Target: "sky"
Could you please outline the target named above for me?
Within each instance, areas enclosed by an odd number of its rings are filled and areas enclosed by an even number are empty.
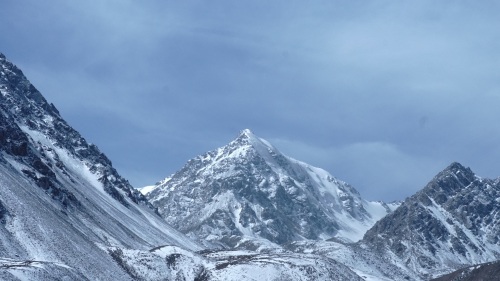
[[[56,106],[65,120],[111,159],[116,169],[136,187],[151,185],[177,171],[191,158],[227,144],[246,128],[270,142],[286,155],[324,169],[336,177],[353,185],[365,199],[387,201],[402,200],[424,187],[437,173],[456,160],[482,177],[497,178],[500,172],[500,78],[500,1],[358,1],[259,1],[232,1],[108,0],[74,1],[2,0],[0,12],[0,52],[20,68],[47,100]]]

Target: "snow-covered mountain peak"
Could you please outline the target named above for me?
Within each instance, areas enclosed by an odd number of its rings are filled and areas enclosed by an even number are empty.
[[[261,153],[267,154],[272,151],[276,153],[277,149],[274,147],[267,141],[258,137],[249,129],[245,129],[241,131],[238,137],[229,143],[226,147],[245,149],[254,149]]]
[[[458,163],[453,163],[435,176],[423,189],[403,202],[399,208],[376,223],[365,235],[363,241],[384,253],[401,258],[410,270],[417,272],[428,279],[428,277],[467,265],[492,261],[500,258],[500,250],[498,234],[500,230],[500,206],[497,201],[500,196],[500,185],[498,181],[478,177],[469,169]]]
[[[467,168],[458,162],[452,162],[449,166],[444,169],[443,172],[449,171],[452,172],[456,173],[462,171],[470,171],[470,168]]]
[[[249,129],[243,129],[240,134],[240,137],[243,136],[250,138],[255,137],[255,136],[251,130]]]
[[[350,241],[359,240],[367,229],[377,220],[392,210],[387,204],[364,201],[353,187],[337,179],[324,170],[293,159],[284,155],[269,142],[256,136],[249,130],[243,130],[241,134],[227,145],[192,159],[179,171],[148,192],[147,196],[169,223],[191,236],[203,241],[208,240],[226,247],[237,247],[249,240],[269,241],[280,244],[303,239],[326,239],[334,237]]]
[[[481,181],[480,177],[476,176],[474,172],[469,168],[465,167],[459,163],[454,162],[439,173],[431,180],[423,190],[418,193],[428,197],[441,204],[446,199],[462,192],[477,181]]]
[[[436,176],[435,179],[442,179],[453,175],[453,176],[464,179],[464,180],[473,181],[476,177],[474,173],[470,168],[466,167],[465,167],[461,164],[457,162],[453,162]]]

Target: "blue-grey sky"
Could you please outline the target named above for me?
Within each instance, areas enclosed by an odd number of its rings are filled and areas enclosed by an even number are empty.
[[[66,120],[107,154],[121,174],[137,187],[152,184],[181,168],[188,159],[228,143],[244,128],[249,128],[257,135],[268,140],[287,155],[325,169],[337,177],[352,184],[366,199],[391,201],[403,199],[420,189],[437,173],[454,160],[469,166],[480,176],[494,178],[500,176],[500,83],[500,3],[496,1],[234,1],[142,1],[120,0],[70,1],[3,0],[0,6],[0,51],[19,67],[50,102],[54,103]]]

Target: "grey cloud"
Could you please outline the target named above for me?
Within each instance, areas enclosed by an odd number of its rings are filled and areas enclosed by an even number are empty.
[[[412,155],[393,144],[382,142],[361,142],[345,145],[326,147],[315,147],[292,140],[274,139],[273,143],[286,154],[292,153],[297,158],[330,171],[336,171],[334,175],[351,184],[359,191],[363,197],[372,200],[401,200],[413,194],[424,186],[434,176],[436,172],[445,167],[448,163],[444,161],[416,155]]]
[[[225,144],[245,128],[251,128],[258,136],[278,141],[277,146],[289,155],[326,169],[334,175],[351,183],[372,199],[395,199],[411,194],[451,161],[461,161],[483,176],[498,177],[499,134],[494,127],[499,116],[496,108],[500,101],[499,55],[500,35],[497,29],[499,5],[494,1],[473,2],[431,1],[406,2],[396,1],[320,1],[313,3],[298,1],[277,2],[205,1],[55,1],[50,5],[36,1],[18,1],[6,0],[0,13],[0,30],[6,39],[0,42],[0,50],[23,69],[28,77],[77,129],[109,155],[120,171],[136,185],[151,184],[180,168],[185,161],[198,154]]]

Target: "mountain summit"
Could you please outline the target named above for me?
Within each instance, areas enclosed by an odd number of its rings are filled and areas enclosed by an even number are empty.
[[[426,279],[458,268],[497,260],[500,256],[499,236],[500,228],[500,179],[491,180],[478,177],[469,169],[455,162],[439,173],[420,191],[403,202],[399,208],[378,222],[367,232],[362,242],[379,252],[380,256],[386,255],[400,259],[407,268],[419,274]]]
[[[391,207],[381,202],[369,202],[361,198],[358,192],[348,184],[337,179],[325,171],[283,155],[270,142],[258,137],[246,128],[238,137],[225,146],[189,160],[181,170],[156,185],[147,196],[163,217],[176,228],[201,242],[208,242],[227,248],[242,247],[249,248],[268,243],[283,244],[296,240],[337,238],[347,241],[357,241],[379,219],[391,211]]]

